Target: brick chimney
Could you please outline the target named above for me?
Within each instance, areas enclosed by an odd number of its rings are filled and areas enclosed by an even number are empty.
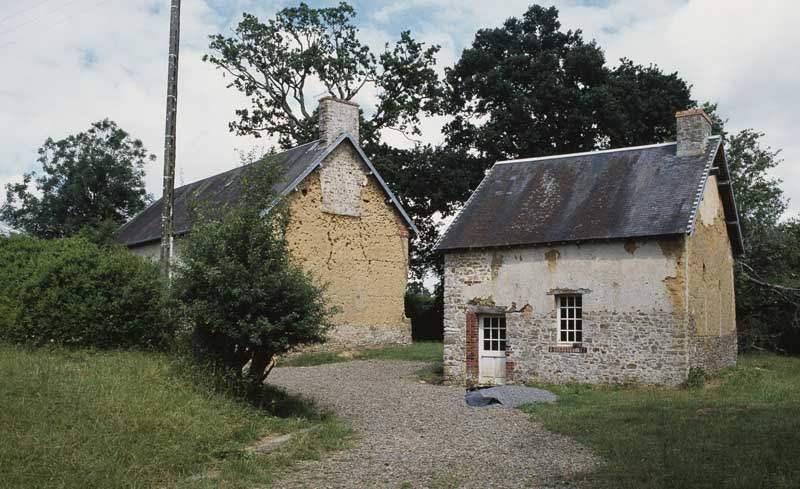
[[[331,145],[342,132],[349,132],[358,142],[359,136],[359,105],[353,102],[328,96],[319,99],[319,134],[320,140],[326,145]]]
[[[712,127],[712,122],[709,116],[701,109],[692,109],[676,112],[677,132],[677,157],[702,155],[705,152],[708,139],[711,135]]]

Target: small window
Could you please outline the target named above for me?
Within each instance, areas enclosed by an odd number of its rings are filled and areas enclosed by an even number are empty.
[[[559,338],[559,342],[564,343],[578,343],[582,342],[582,295],[558,295],[556,298],[558,310]]]
[[[506,351],[506,318],[503,316],[485,316],[482,318],[483,346],[483,351]]]

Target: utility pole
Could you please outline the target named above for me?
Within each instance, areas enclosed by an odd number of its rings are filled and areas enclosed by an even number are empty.
[[[178,63],[180,24],[180,0],[172,0],[171,4],[167,90],[165,136],[162,213],[160,268],[162,277],[169,279],[171,262],[173,251],[173,215],[175,178],[176,138],[177,89],[178,77]]]

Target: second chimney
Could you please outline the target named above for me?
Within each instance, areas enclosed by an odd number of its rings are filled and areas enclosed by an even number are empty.
[[[701,109],[692,109],[676,112],[677,134],[677,157],[702,155],[705,152],[708,139],[711,135],[712,129],[712,122],[709,116]]]
[[[319,100],[319,137],[326,146],[331,144],[344,132],[349,132],[358,142],[359,136],[359,107],[356,103],[328,96]]]

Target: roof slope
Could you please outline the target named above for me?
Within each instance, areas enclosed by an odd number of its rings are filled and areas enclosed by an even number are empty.
[[[281,168],[282,179],[272,188],[277,194],[286,195],[300,183],[342,142],[349,141],[355,148],[412,230],[416,233],[416,228],[396,198],[351,135],[344,133],[334,143],[327,147],[315,141],[287,150],[271,157],[271,162]],[[236,202],[241,192],[241,178],[245,165],[233,169],[175,189],[174,206],[174,234],[179,235],[186,233],[190,227],[189,216],[190,200],[195,198],[210,205]],[[160,198],[122,227],[118,233],[116,241],[130,247],[160,240],[162,204]]]
[[[708,176],[715,163],[721,143],[718,137],[710,138],[704,155],[677,158],[674,143],[502,162],[495,163],[437,245],[437,250],[495,247],[606,239],[682,234],[692,232],[696,209]],[[731,239],[736,253],[741,242],[737,226]],[[732,217],[726,204],[726,220],[736,220],[734,203]]]

